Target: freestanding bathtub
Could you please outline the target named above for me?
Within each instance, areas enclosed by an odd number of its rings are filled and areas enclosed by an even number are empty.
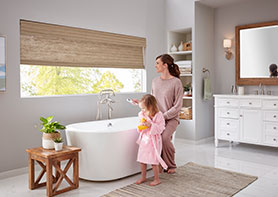
[[[82,149],[80,153],[80,178],[95,181],[105,181],[117,179],[131,175],[140,172],[140,164],[136,161],[137,157],[138,145],[136,141],[139,135],[135,128],[139,122],[138,117],[130,117],[124,118],[86,122],[85,122],[68,125],[66,127],[66,137],[68,145],[79,147]]]

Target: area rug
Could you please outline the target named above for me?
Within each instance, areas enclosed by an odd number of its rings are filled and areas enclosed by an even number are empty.
[[[149,178],[148,177],[148,181],[139,185],[135,184],[135,183],[113,191],[103,196],[104,197],[157,197],[199,197],[201,196],[222,197],[232,196],[237,193],[241,190],[246,187],[257,179],[257,177],[243,174],[220,169],[204,166],[190,162],[182,166],[177,168],[175,174],[170,174],[164,173],[160,174],[161,184],[154,186],[149,186],[149,184],[153,179],[153,177]]]

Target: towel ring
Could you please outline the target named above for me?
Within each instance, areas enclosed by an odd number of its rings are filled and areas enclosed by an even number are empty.
[[[210,76],[210,72],[209,69],[205,68],[203,68],[202,71],[204,73],[208,72],[209,77]]]

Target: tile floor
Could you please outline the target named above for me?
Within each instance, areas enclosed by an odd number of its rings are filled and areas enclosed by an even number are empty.
[[[176,160],[178,167],[190,161],[194,162],[198,164],[220,168],[243,173],[257,176],[260,178],[234,196],[239,197],[252,197],[256,196],[273,197],[278,197],[278,152],[277,148],[244,144],[231,144],[224,142],[220,143],[220,147],[215,149],[213,142],[197,145],[189,144],[177,138],[175,143],[176,149]],[[113,190],[135,182],[139,178],[139,174],[115,181],[105,182],[93,182],[80,180],[80,184],[79,189],[70,191],[57,196],[78,197],[95,197],[100,196]],[[13,196],[24,197],[30,197],[45,196],[46,192],[45,188],[41,188],[30,191],[28,188],[28,173],[24,174],[5,178],[0,179],[0,196],[15,197]],[[152,176],[152,171],[148,171],[148,176]]]

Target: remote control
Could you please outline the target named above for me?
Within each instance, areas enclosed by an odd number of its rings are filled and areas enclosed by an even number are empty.
[[[132,104],[137,105],[139,105],[131,100],[133,99],[128,98],[127,97],[126,101]]]

